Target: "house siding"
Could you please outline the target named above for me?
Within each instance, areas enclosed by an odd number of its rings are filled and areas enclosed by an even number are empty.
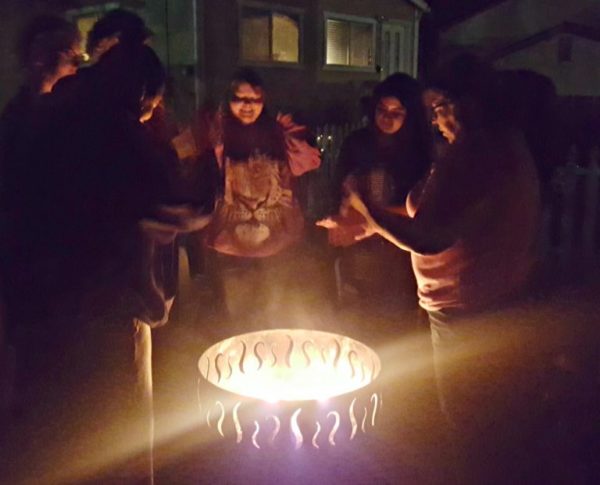
[[[371,71],[333,69],[324,69],[324,39],[323,26],[325,12],[376,18],[382,18],[414,22],[415,8],[406,2],[385,0],[281,0],[259,3],[293,7],[302,9],[303,15],[301,56],[302,62],[296,65],[277,65],[245,64],[239,60],[239,6],[244,3],[239,0],[205,0],[203,17],[204,39],[204,70],[200,74],[206,82],[208,102],[216,103],[222,98],[231,75],[239,66],[248,65],[255,68],[266,81],[270,105],[282,110],[294,112],[301,119],[311,122],[342,122],[358,117],[358,94],[362,84],[379,80],[380,76],[374,67]]]

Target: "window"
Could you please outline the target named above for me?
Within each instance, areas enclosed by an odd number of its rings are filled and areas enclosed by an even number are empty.
[[[242,61],[260,62],[300,63],[301,15],[287,11],[282,11],[265,8],[243,6],[241,16],[241,57]]]
[[[66,12],[66,17],[70,20],[75,23],[80,33],[82,40],[82,51],[85,52],[86,50],[87,39],[88,35],[95,23],[109,11],[119,7],[119,3],[113,2],[110,2],[99,5],[82,7],[84,8],[70,10]]]
[[[326,41],[326,54],[325,64],[329,66],[343,66],[359,68],[370,68],[374,66],[375,21],[369,19],[365,19],[346,17],[326,17],[325,23]]]

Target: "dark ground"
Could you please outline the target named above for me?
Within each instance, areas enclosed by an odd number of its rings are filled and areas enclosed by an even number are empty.
[[[428,329],[420,320],[416,309],[396,308],[392,304],[361,300],[335,308],[331,303],[332,289],[328,262],[310,253],[293,261],[299,288],[286,316],[282,313],[280,322],[268,326],[304,326],[343,333],[368,343],[379,352],[384,369],[379,384],[383,390],[384,402],[379,423],[355,441],[330,449],[257,450],[223,439],[204,424],[197,409],[197,360],[206,348],[224,337],[250,331],[240,317],[234,324],[223,318],[205,281],[190,279],[183,258],[179,299],[169,325],[154,332],[155,403],[157,444],[156,457],[156,484],[233,483],[350,483],[400,483],[404,484],[475,483],[462,473],[482,468],[479,462],[462,461],[455,467],[457,449],[437,404]],[[599,284],[557,285],[546,282],[546,289],[524,302],[508,316],[518,336],[505,351],[514,361],[514,388],[520,408],[499,424],[500,433],[483,432],[476,438],[489,445],[494,465],[484,469],[484,483],[555,483],[559,484],[600,483],[597,457],[600,453],[600,369],[598,362],[600,323],[596,306]],[[503,402],[501,393],[485,404],[493,410]],[[475,365],[474,375],[481,371]]]

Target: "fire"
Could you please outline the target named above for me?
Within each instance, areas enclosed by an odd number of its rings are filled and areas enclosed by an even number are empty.
[[[230,420],[238,443],[247,435],[256,448],[260,448],[260,441],[273,443],[283,429],[290,434],[298,449],[305,441],[315,448],[320,448],[319,442],[326,442],[333,446],[340,427],[346,428],[349,439],[353,439],[359,428],[365,433],[367,425],[374,426],[376,414],[381,406],[381,395],[374,393],[358,396],[350,394],[371,384],[380,373],[381,363],[376,353],[366,345],[348,337],[321,331],[297,329],[276,329],[237,335],[213,345],[199,358],[199,369],[204,381],[227,393],[223,399],[218,399],[204,409],[207,426],[215,424],[220,435],[225,436],[224,429]],[[257,413],[251,403],[267,403],[268,410]],[[246,426],[239,414],[252,414]],[[344,410],[340,412],[334,407],[342,401]],[[307,422],[315,423],[306,431]],[[318,403],[316,407],[308,402]]]

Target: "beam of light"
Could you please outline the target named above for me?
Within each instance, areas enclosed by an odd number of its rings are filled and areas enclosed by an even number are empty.
[[[418,379],[424,378],[429,379],[431,371],[431,361],[430,336],[426,334],[404,335],[374,348],[382,362],[393,362],[394,366],[386,366],[385,371],[377,376],[378,386],[385,389],[392,388],[397,392],[410,392]],[[162,447],[161,458],[163,463],[177,459],[192,447],[212,443],[221,436],[216,433],[202,432],[198,434],[198,428],[206,430],[203,418],[198,420],[198,411],[195,404],[190,412],[171,412],[160,417],[170,425],[158,427],[160,434],[156,438],[156,447]],[[535,347],[541,349],[555,343],[550,341],[541,342],[536,327],[527,324],[531,321],[526,315],[518,321],[513,322],[510,330],[496,322],[496,328],[489,331],[488,335],[479,339],[447,358],[450,361],[460,362],[488,352],[501,351],[514,358],[513,348]],[[74,483],[96,475],[103,470],[112,469],[140,448],[138,437],[132,437],[131,443],[122,443],[95,456],[93,460],[78,463],[70,462],[68,467],[56,467],[40,476],[38,483]],[[263,367],[275,367],[278,356],[283,350],[274,345],[259,353],[265,360]],[[234,407],[239,400],[239,395],[222,400],[222,392],[214,396],[204,388],[201,398],[206,402],[220,398],[227,409]],[[368,380],[372,381],[377,373],[374,364],[365,362],[365,372]],[[548,315],[548,320],[567,311],[566,307],[560,311],[549,310],[544,303],[543,312]],[[214,370],[209,368],[209,360],[202,363],[201,374],[216,377]],[[324,350],[318,356],[320,361],[324,364],[332,360]],[[382,410],[384,397],[379,393],[378,420]],[[359,417],[361,406],[357,402],[353,408],[356,420]],[[392,407],[396,405],[396,399],[386,394],[385,399],[391,399]],[[184,388],[181,395],[187,395]]]

